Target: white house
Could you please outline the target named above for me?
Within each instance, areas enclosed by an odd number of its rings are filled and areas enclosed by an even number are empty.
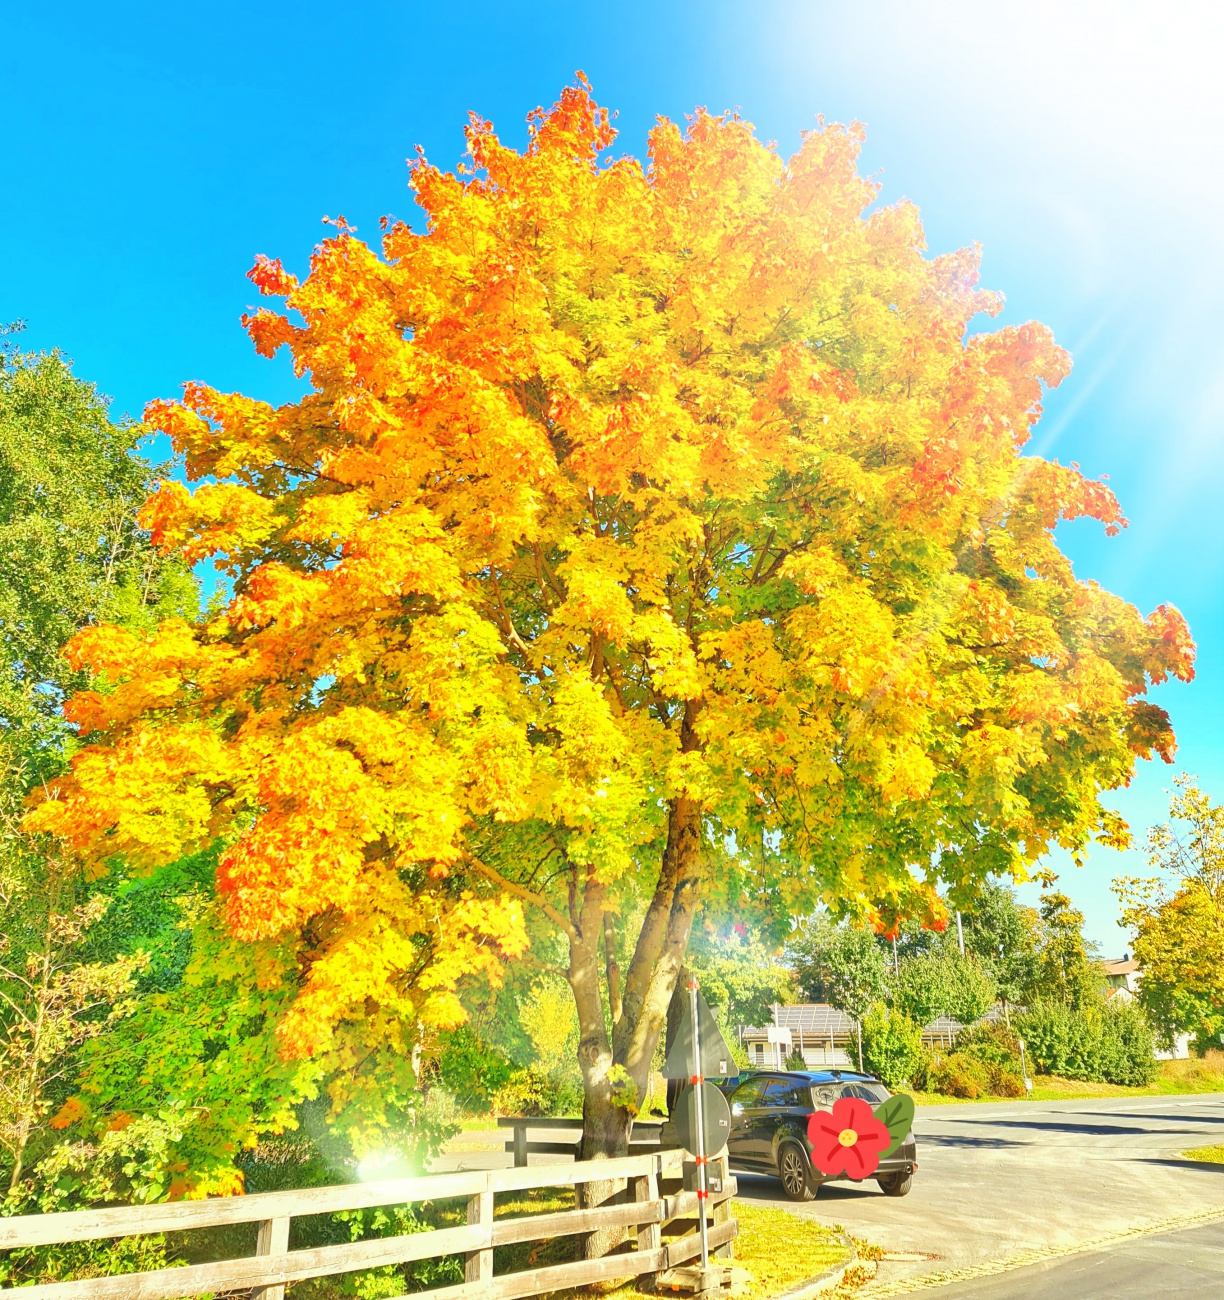
[[[1120,960],[1106,960],[1102,962],[1109,987],[1108,998],[1134,1001],[1138,993],[1142,973],[1140,964],[1127,952]],[[1189,1045],[1192,1035],[1185,1033],[1176,1036],[1171,1050],[1158,1049],[1155,1053],[1158,1060],[1187,1059],[1190,1054]]]
[[[760,1027],[745,1026],[739,1030],[739,1037],[753,1066],[784,1068],[788,1057],[799,1055],[807,1068],[850,1067],[852,1063],[849,1047],[856,1033],[856,1026],[853,1019],[829,1005],[819,1004],[774,1005],[772,1024]]]

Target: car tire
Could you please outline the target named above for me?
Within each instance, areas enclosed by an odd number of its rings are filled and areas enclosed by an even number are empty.
[[[888,1175],[877,1179],[878,1184],[885,1195],[898,1197],[907,1195],[911,1189],[913,1182],[913,1176],[912,1172]]]
[[[817,1186],[812,1177],[809,1162],[801,1146],[796,1142],[785,1142],[779,1150],[777,1160],[779,1177],[785,1194],[789,1200],[798,1202],[809,1201],[815,1198]]]

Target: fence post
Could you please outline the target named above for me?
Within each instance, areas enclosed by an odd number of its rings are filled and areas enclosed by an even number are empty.
[[[712,1208],[712,1218],[715,1225],[727,1222],[731,1217],[732,1202],[729,1198],[715,1203]],[[716,1176],[720,1178],[722,1187],[725,1192],[727,1181],[730,1175],[728,1157],[722,1156],[714,1159],[711,1163]],[[734,1258],[733,1242],[730,1241],[715,1249],[714,1255],[726,1259]]]
[[[491,1243],[494,1214],[494,1194],[490,1189],[468,1197],[467,1210],[467,1221],[469,1225],[478,1224],[486,1229],[486,1237]],[[465,1261],[465,1282],[488,1284],[493,1278],[493,1251],[491,1246],[468,1252]]]
[[[256,1257],[283,1254],[288,1250],[290,1217],[285,1216],[262,1221],[259,1225],[255,1253]],[[256,1286],[251,1289],[251,1300],[284,1300],[285,1288],[283,1282],[266,1286]]]
[[[634,1199],[637,1203],[657,1201],[660,1197],[657,1172],[661,1161],[657,1156],[653,1162],[654,1166],[649,1174],[636,1177],[633,1181]],[[639,1253],[655,1251],[660,1247],[662,1226],[660,1222],[646,1224],[639,1224],[637,1228],[637,1248]],[[642,1278],[653,1279],[654,1274],[644,1274]]]
[[[514,1167],[527,1167],[528,1163],[527,1141],[528,1141],[527,1125],[524,1123],[515,1125],[513,1132]]]

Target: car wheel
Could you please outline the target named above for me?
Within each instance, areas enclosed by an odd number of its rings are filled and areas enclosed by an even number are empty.
[[[784,1192],[791,1201],[807,1201],[815,1198],[816,1188],[811,1177],[807,1160],[803,1151],[797,1143],[789,1142],[781,1147],[778,1157],[778,1169]]]
[[[899,1173],[877,1178],[878,1184],[885,1195],[898,1197],[907,1195],[911,1189],[913,1181],[913,1173]]]

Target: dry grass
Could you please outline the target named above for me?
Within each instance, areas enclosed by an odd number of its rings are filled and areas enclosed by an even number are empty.
[[[785,1210],[736,1202],[734,1212],[741,1229],[735,1245],[736,1263],[752,1274],[753,1280],[746,1294],[748,1300],[759,1300],[776,1295],[845,1262],[850,1257],[847,1248],[829,1228],[813,1220],[799,1217]]]
[[[767,1300],[847,1261],[850,1253],[835,1231],[815,1221],[799,1217],[785,1210],[736,1201],[733,1212],[739,1224],[739,1235],[736,1240],[734,1265],[747,1271],[753,1279],[742,1292],[736,1292],[740,1300]],[[603,1300],[638,1300],[640,1293],[635,1279],[602,1293]],[[589,1300],[591,1293],[588,1289],[554,1293],[552,1300]]]

